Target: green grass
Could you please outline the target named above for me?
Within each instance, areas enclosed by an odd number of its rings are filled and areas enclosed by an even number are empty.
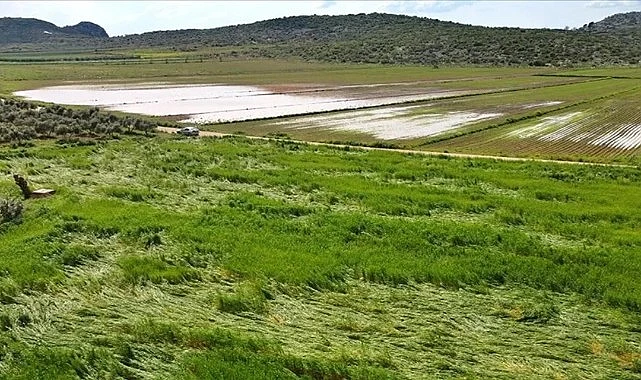
[[[140,138],[78,146],[41,142],[26,148],[2,147],[2,195],[14,195],[10,173],[26,173],[30,183],[57,189],[55,197],[26,201],[22,223],[0,226],[3,295],[0,316],[5,354],[12,357],[3,368],[3,376],[23,378],[59,374],[60,378],[119,376],[132,377],[221,378],[335,378],[586,377],[634,378],[640,355],[638,317],[641,306],[641,242],[638,189],[641,178],[639,169],[433,157],[230,138],[214,139]]]
[[[557,73],[559,75],[583,76],[606,77],[636,78],[637,79],[641,78],[641,68],[637,66],[631,66],[629,67],[617,67],[583,68],[564,71]]]
[[[219,265],[246,276],[269,277],[282,282],[323,287],[344,278],[351,271],[373,280],[394,283],[425,281],[449,285],[523,283],[556,291],[575,291],[638,307],[641,295],[634,283],[618,276],[627,258],[636,255],[641,237],[635,229],[639,219],[634,210],[639,206],[636,195],[637,172],[632,169],[565,167],[533,163],[493,163],[489,172],[485,162],[419,157],[380,152],[336,151],[326,148],[305,148],[298,145],[234,140],[216,142],[156,141],[143,140],[139,144],[128,141],[94,149],[92,170],[66,168],[67,176],[82,176],[88,192],[69,202],[61,198],[57,212],[64,222],[52,228],[49,215],[41,216],[45,232],[55,235],[61,230],[108,236],[118,234],[131,244],[148,249],[170,244],[192,250],[194,240],[204,248],[220,252]],[[138,188],[152,187],[162,198],[146,197],[117,183],[101,197],[90,189],[101,189],[114,179],[93,174],[102,172],[101,166],[126,168],[121,179],[136,178]],[[22,246],[27,241],[37,241],[43,251],[56,249],[56,245],[42,238],[43,230],[32,227],[28,221],[7,238]],[[132,257],[128,259],[149,267],[161,272],[168,270],[157,259]],[[607,249],[607,260],[595,268],[590,258]],[[45,174],[31,177],[39,183],[62,180]],[[612,293],[612,281],[628,288],[626,294]],[[570,242],[560,247],[545,240],[548,235]],[[49,147],[33,149],[33,160],[37,163],[40,149],[48,155]],[[583,183],[579,193],[574,183]],[[137,166],[126,165],[137,160]]]

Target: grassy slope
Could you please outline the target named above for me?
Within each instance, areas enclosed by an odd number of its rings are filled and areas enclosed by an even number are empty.
[[[634,377],[640,366],[638,312],[641,308],[641,289],[635,279],[641,276],[638,185],[641,180],[638,169],[446,159],[379,152],[352,151],[238,139],[200,140],[155,138],[66,147],[44,142],[32,148],[1,148],[3,173],[22,172],[35,184],[58,189],[54,198],[29,201],[22,224],[1,226],[0,249],[2,268],[0,317],[4,376],[30,378],[54,374],[100,378],[112,373],[128,377],[290,378],[296,374],[317,378],[448,377]],[[8,175],[0,181],[1,194],[17,194]]]

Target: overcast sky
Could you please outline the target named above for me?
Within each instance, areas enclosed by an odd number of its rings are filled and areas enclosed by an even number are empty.
[[[195,28],[209,28],[247,23],[286,16],[303,15],[331,15],[378,12],[412,15],[469,24],[491,26],[514,26],[534,28],[550,28],[579,27],[591,21],[598,21],[615,13],[641,11],[641,0],[547,1],[391,1],[137,1],[0,1],[0,17],[31,17],[46,20],[59,26],[72,25],[84,20],[100,24],[111,36],[146,32],[150,31]]]

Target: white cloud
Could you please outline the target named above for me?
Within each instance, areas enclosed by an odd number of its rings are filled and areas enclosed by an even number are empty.
[[[444,13],[451,12],[462,7],[470,6],[475,2],[471,1],[448,1],[433,0],[429,1],[404,1],[392,2],[385,8],[389,11],[395,13],[418,15],[428,15],[432,13]]]
[[[587,2],[587,7],[594,8],[617,8],[621,9],[628,8],[632,9],[641,7],[641,1],[633,0],[621,0],[617,1],[609,0],[595,0]]]

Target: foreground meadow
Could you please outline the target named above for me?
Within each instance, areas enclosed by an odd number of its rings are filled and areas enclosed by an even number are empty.
[[[307,378],[638,378],[641,371],[641,287],[640,170],[636,168],[448,158],[236,138],[198,139],[157,136],[107,140],[43,141],[28,147],[0,147],[0,198],[19,197],[11,173],[24,174],[33,186],[57,189],[52,198],[26,200],[22,217],[0,223],[0,378],[218,378],[222,379]]]

